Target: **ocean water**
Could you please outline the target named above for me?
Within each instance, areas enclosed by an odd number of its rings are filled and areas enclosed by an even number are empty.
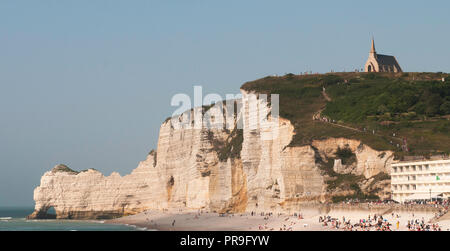
[[[0,207],[0,231],[131,231],[142,230],[144,229],[139,229],[132,226],[121,225],[105,224],[100,221],[89,221],[67,220],[27,220],[25,217],[33,212],[33,208],[7,207]]]

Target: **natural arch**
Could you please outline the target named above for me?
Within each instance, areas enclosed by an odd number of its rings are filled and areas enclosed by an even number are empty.
[[[34,211],[31,215],[27,216],[27,219],[56,219],[58,216],[58,212],[54,206],[40,206],[39,208]]]
[[[48,208],[46,214],[49,215],[56,215],[56,211],[54,207],[52,206]]]
[[[55,219],[57,218],[57,214],[56,209],[52,206],[48,206],[50,207],[47,207],[42,210],[41,210],[39,218],[44,219]]]

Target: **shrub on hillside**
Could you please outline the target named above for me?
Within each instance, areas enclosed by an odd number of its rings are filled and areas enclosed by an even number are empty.
[[[348,146],[347,146],[343,148],[338,147],[338,148],[335,154],[337,158],[341,159],[343,165],[349,165],[355,162],[356,162],[356,156]]]

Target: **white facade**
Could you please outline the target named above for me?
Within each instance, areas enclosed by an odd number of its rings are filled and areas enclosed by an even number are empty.
[[[450,159],[445,160],[416,161],[410,162],[402,162],[391,165],[391,181],[392,199],[401,202],[409,200],[424,199],[429,199],[442,194],[444,198],[450,197]]]

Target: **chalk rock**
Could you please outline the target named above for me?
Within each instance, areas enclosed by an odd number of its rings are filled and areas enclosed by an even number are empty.
[[[196,108],[166,121],[160,127],[157,150],[152,152],[128,175],[122,177],[116,172],[107,177],[95,170],[76,172],[63,165],[59,165],[42,176],[40,185],[34,190],[35,210],[28,218],[46,218],[48,209],[52,207],[56,210],[56,218],[75,219],[93,219],[112,218],[141,212],[148,209],[201,209],[218,212],[271,211],[285,211],[300,210],[305,203],[316,203],[328,201],[331,195],[327,189],[326,176],[318,159],[334,161],[337,147],[349,147],[356,156],[356,162],[351,166],[342,165],[339,161],[335,161],[335,171],[339,173],[350,173],[363,176],[369,179],[381,173],[389,173],[388,165],[393,161],[393,154],[389,152],[376,151],[356,140],[341,138],[334,138],[313,141],[311,145],[297,146],[290,146],[294,133],[294,128],[289,120],[277,117],[269,111],[270,103],[255,95],[242,91],[242,99],[235,101],[243,107],[240,115],[226,107],[212,107],[206,111],[202,108]],[[205,114],[206,121],[198,122],[195,117]],[[229,126],[225,129],[222,125],[224,121]],[[348,194],[349,190],[340,192]]]

